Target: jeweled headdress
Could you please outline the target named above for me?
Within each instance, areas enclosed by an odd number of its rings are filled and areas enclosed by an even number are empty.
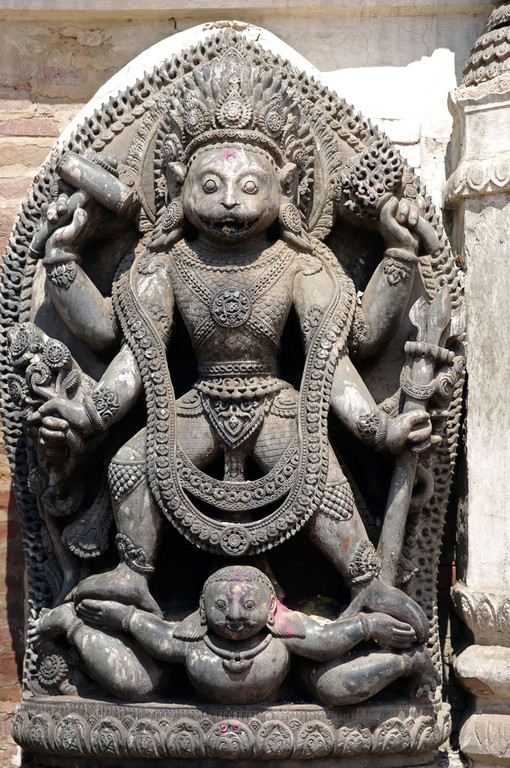
[[[168,119],[163,122],[155,155],[160,155],[162,167],[173,161],[187,162],[202,147],[225,141],[249,144],[267,152],[280,168],[290,161],[297,166],[299,174],[298,198],[305,197],[311,183],[313,159],[313,141],[309,121],[305,119],[298,101],[292,90],[286,86],[284,73],[277,74],[271,69],[248,66],[235,48],[230,48],[224,55],[183,78],[168,97]]]
[[[145,113],[133,139],[125,165],[121,169],[122,181],[138,188],[142,204],[140,228],[144,233],[163,229],[170,234],[179,216],[178,205],[170,207],[181,192],[172,172],[172,163],[179,162],[186,166],[202,148],[228,142],[245,144],[269,155],[278,168],[294,162],[298,171],[298,186],[291,229],[323,239],[330,232],[334,218],[333,192],[343,160],[354,152],[349,132],[344,139],[331,130],[337,119],[334,109],[329,114],[317,105],[314,82],[305,78],[287,62],[273,56],[262,55],[257,47],[231,30],[225,30],[214,44],[208,42],[191,56],[176,60],[180,72],[175,71]],[[156,233],[156,239],[168,247],[169,239]]]

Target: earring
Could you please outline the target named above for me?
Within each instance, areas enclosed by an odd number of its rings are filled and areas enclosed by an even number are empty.
[[[179,198],[175,198],[160,215],[156,223],[148,248],[149,251],[156,252],[166,250],[174,244],[177,240],[181,238],[183,233],[184,215],[182,204]]]
[[[280,231],[282,240],[293,247],[297,247],[301,250],[312,251],[312,246],[307,234],[304,230],[301,216],[297,207],[292,203],[287,203],[280,207],[279,217]]]
[[[204,602],[203,596],[201,596],[199,602],[199,610],[200,622],[201,626],[205,626],[207,625],[207,621],[205,609],[205,600]]]

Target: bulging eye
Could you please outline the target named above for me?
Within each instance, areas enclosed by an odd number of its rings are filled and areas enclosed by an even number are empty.
[[[226,604],[225,600],[221,599],[218,599],[216,602],[216,607],[221,610],[224,610],[226,606]]]
[[[247,600],[245,603],[245,607],[249,610],[253,610],[255,606],[255,602],[252,600]]]
[[[203,184],[203,188],[206,193],[210,194],[216,191],[217,191],[218,187],[217,184],[214,179],[206,179]]]
[[[243,188],[244,192],[248,193],[249,194],[253,194],[257,192],[258,188],[256,184],[253,180],[247,180],[245,183]]]

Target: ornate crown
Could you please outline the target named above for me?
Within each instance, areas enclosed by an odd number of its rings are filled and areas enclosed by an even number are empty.
[[[247,66],[238,50],[230,47],[222,56],[188,74],[168,93],[168,113],[161,130],[157,150],[163,170],[171,161],[187,162],[200,148],[224,141],[247,143],[267,152],[280,168],[287,162],[295,163],[299,172],[299,197],[306,196],[311,181],[313,164],[313,141],[309,120],[305,119],[297,97],[285,82],[285,72],[275,75],[274,69]]]

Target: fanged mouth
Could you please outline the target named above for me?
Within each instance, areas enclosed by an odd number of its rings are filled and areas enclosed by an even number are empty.
[[[258,217],[251,219],[240,219],[232,217],[226,217],[220,220],[203,220],[203,222],[209,231],[226,236],[234,236],[248,232],[251,230],[258,220]]]
[[[230,622],[225,625],[230,632],[237,633],[241,632],[246,626],[245,622]]]

